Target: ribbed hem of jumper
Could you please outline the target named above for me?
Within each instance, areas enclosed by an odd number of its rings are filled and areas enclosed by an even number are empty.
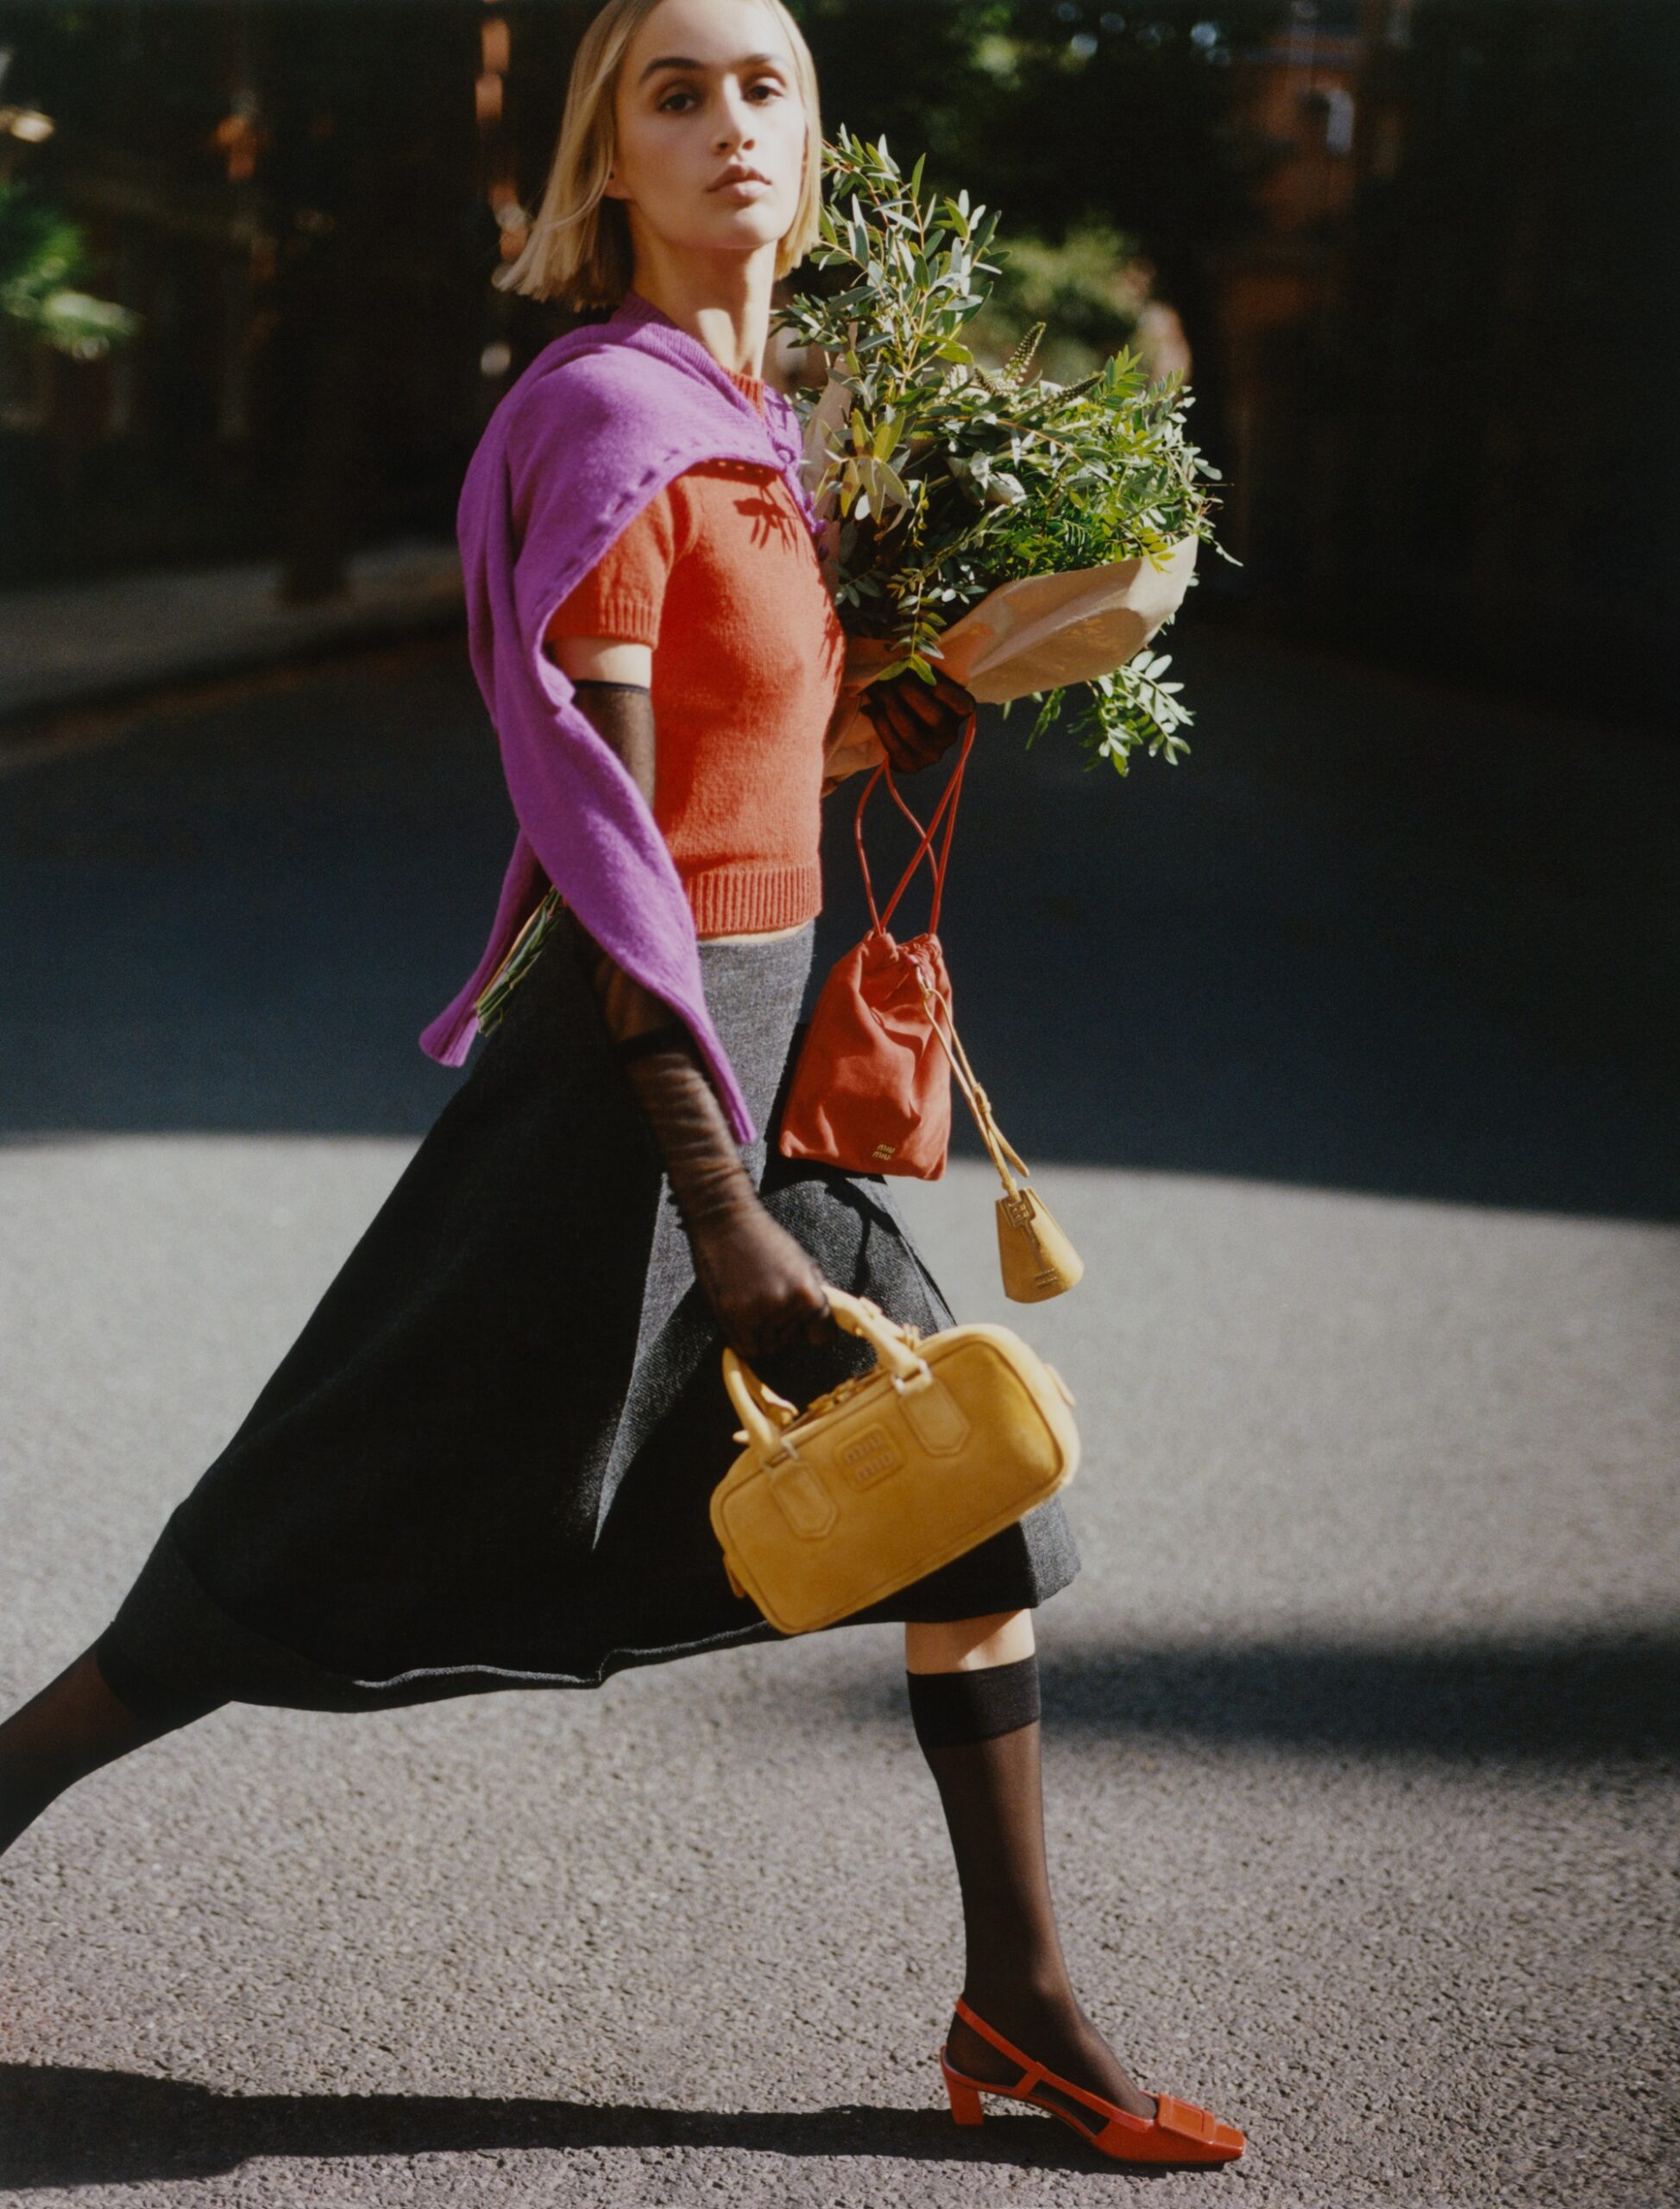
[[[807,864],[750,868],[723,866],[683,877],[698,935],[747,933],[792,927],[814,917],[821,908],[821,872],[820,860]]]
[[[580,588],[578,609],[569,613],[563,626],[551,614],[545,637],[578,636],[658,645],[663,607],[643,596],[621,590],[588,591],[588,577]]]

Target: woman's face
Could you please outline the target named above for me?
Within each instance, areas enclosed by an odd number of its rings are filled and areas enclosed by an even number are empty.
[[[626,202],[633,241],[641,227],[671,248],[746,254],[778,242],[793,224],[802,186],[808,127],[796,71],[778,18],[756,0],[663,0],[640,24],[626,53],[615,92],[617,148],[606,192]],[[763,180],[720,185],[725,172],[745,166]]]

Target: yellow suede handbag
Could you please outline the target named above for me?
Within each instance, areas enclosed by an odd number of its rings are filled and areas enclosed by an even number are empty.
[[[840,1326],[872,1344],[878,1362],[872,1373],[848,1378],[801,1411],[760,1381],[730,1348],[723,1351],[724,1382],[744,1425],[734,1438],[747,1445],[711,1495],[710,1515],[732,1587],[790,1636],[827,1626],[886,1597],[982,1542],[1055,1494],[1074,1476],[1080,1451],[1071,1394],[1059,1374],[1011,1329],[991,1323],[960,1324],[924,1337],[915,1325],[890,1320],[876,1303],[827,1285],[828,1301]]]

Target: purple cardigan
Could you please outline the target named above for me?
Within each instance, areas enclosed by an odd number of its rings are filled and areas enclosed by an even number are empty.
[[[693,914],[663,833],[629,772],[574,702],[575,685],[544,653],[541,640],[551,614],[665,483],[699,461],[729,457],[782,471],[817,544],[820,526],[801,474],[802,429],[791,403],[767,383],[764,418],[701,343],[632,289],[607,322],[571,330],[544,349],[497,405],[468,467],[456,515],[468,606],[469,658],[495,729],[519,829],[487,947],[471,979],[419,1037],[421,1048],[444,1065],[462,1064],[477,1029],[472,1007],[550,883],[611,958],[684,1020],[715,1080],[738,1141],[748,1144],[758,1132],[706,1006]]]

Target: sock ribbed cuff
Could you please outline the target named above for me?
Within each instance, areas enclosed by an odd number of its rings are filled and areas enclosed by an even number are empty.
[[[1038,1665],[1035,1652],[1016,1662],[970,1671],[906,1674],[912,1719],[918,1741],[924,1752],[983,1741],[1038,1721],[1041,1709]]]

